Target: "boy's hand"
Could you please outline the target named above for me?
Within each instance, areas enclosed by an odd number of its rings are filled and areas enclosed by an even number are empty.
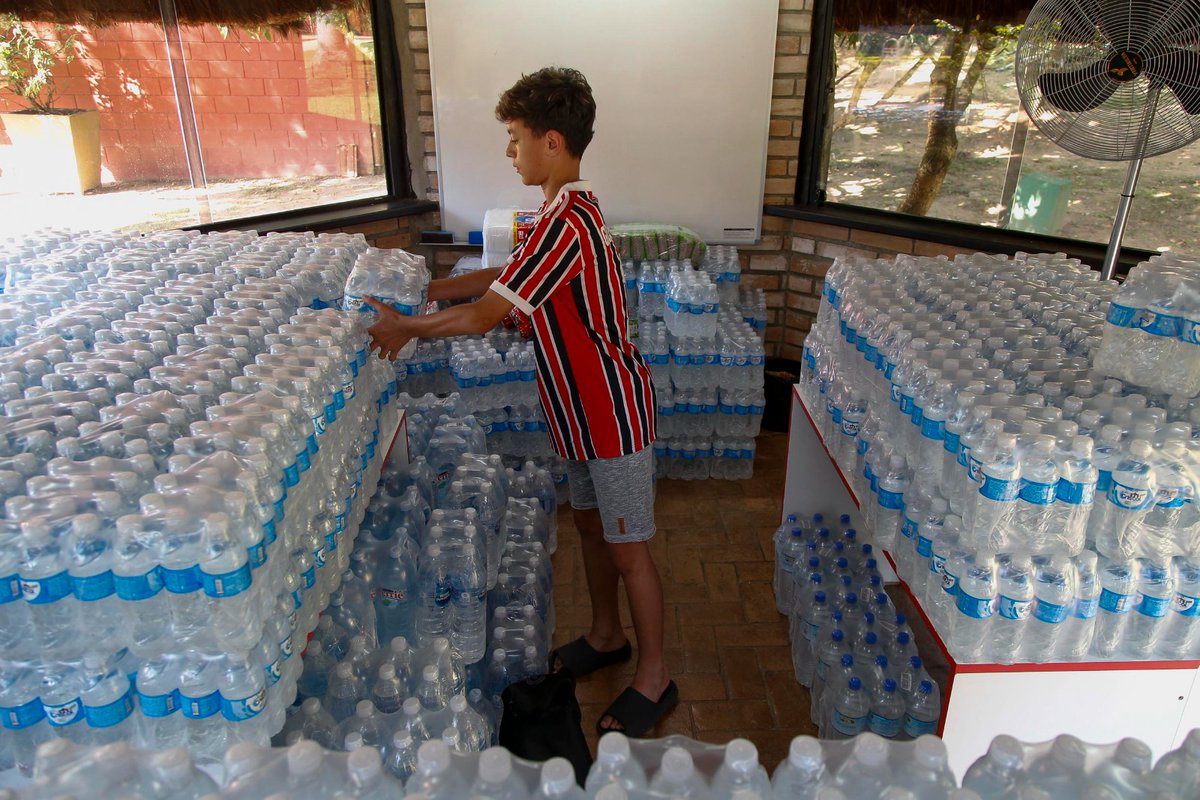
[[[370,335],[372,349],[378,349],[383,357],[394,361],[401,350],[413,337],[406,329],[407,318],[390,306],[370,296],[365,296],[363,300],[378,312],[379,320],[367,330]]]

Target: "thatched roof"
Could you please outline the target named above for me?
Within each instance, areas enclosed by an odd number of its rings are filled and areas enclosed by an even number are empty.
[[[222,24],[242,26],[290,26],[306,14],[350,8],[359,4],[354,0],[253,0],[238,2],[231,0],[176,0],[175,4],[180,22],[185,25]],[[0,0],[0,13],[13,13],[25,20],[69,24],[100,25],[128,22],[161,22],[162,17],[158,0],[69,0],[65,2],[51,2],[35,0],[16,3],[11,0]]]
[[[966,29],[993,27],[998,24],[1011,24],[1023,21],[1035,4],[1035,0],[826,0],[833,3],[835,31],[853,31],[865,27],[929,24],[938,19],[945,20]]]

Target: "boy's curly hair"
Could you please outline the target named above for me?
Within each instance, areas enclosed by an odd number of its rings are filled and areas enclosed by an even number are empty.
[[[539,138],[551,129],[563,134],[568,152],[579,159],[592,139],[596,107],[591,88],[583,74],[577,70],[563,67],[547,67],[525,76],[502,94],[495,109],[496,118],[502,122],[519,120]]]

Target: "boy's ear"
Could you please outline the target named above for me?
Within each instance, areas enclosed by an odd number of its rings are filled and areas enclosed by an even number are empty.
[[[566,152],[565,137],[557,130],[551,129],[546,132],[545,137],[547,148],[551,155],[556,155]]]

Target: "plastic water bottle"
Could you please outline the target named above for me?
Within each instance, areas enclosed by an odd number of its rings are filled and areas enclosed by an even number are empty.
[[[481,563],[480,555],[472,545],[464,545],[455,560],[456,567],[449,576],[451,591],[450,639],[453,646],[461,655],[465,663],[472,664],[482,659],[486,649],[486,567]]]
[[[893,779],[893,786],[910,790],[914,797],[945,797],[956,788],[957,780],[948,765],[948,756],[946,747],[942,740],[933,735],[922,735],[914,742],[910,757],[900,764]]]
[[[1033,587],[1034,598],[1031,615],[1027,622],[1020,655],[1022,660],[1034,662],[1048,660],[1061,654],[1067,630],[1066,626],[1074,610],[1077,599],[1075,573],[1071,561],[1063,555],[1037,555],[1033,559]]]
[[[905,734],[912,738],[928,734],[935,734],[941,714],[940,694],[936,684],[930,680],[922,680],[909,699],[904,719],[903,728]]]
[[[418,750],[415,770],[405,786],[408,795],[420,794],[432,800],[452,800],[465,796],[467,787],[458,772],[451,763],[451,750],[440,740],[430,740],[421,744]]]
[[[593,795],[603,786],[613,784],[619,785],[627,791],[643,790],[647,785],[646,775],[640,763],[632,756],[628,738],[620,732],[608,732],[597,743],[597,756],[589,772],[584,788],[589,795]]]
[[[865,730],[870,711],[871,699],[862,689],[862,681],[857,675],[848,679],[843,686],[839,686],[832,695],[829,705],[831,710],[829,737],[837,739],[852,738]],[[827,689],[827,694],[832,690]]]
[[[356,675],[350,663],[344,662],[337,665],[334,674],[330,680],[325,702],[328,712],[338,724],[354,715],[358,702],[368,695],[361,679]]]
[[[1151,444],[1144,440],[1136,439],[1130,442],[1127,453],[1114,470],[1100,521],[1093,533],[1096,547],[1100,554],[1112,558],[1128,558],[1138,554],[1139,524],[1154,505],[1156,490],[1156,481],[1150,462],[1153,450]]]
[[[408,730],[400,730],[393,733],[389,744],[384,753],[384,760],[385,768],[391,776],[402,783],[408,780],[416,770],[418,748],[420,743],[416,741]]]
[[[403,795],[402,789],[384,774],[382,760],[378,750],[371,747],[364,747],[351,753],[346,760],[346,768],[349,780],[349,796],[362,800],[399,800]]]
[[[988,644],[988,652],[991,660],[997,663],[1012,663],[1018,656],[1034,602],[1034,586],[1032,565],[1028,556],[1020,553],[1001,554],[996,557],[998,599],[996,612],[993,619]]]
[[[435,543],[428,546],[418,572],[417,588],[419,601],[415,626],[417,641],[424,645],[436,638],[449,636],[451,630],[450,603],[452,591],[449,573],[448,559],[443,556],[442,548]]]
[[[381,567],[376,577],[377,582],[374,591],[374,601],[377,638],[380,643],[389,642],[399,636],[409,640],[415,640],[414,624],[417,610],[414,566],[402,546],[395,546],[388,551],[388,558]]]
[[[1179,797],[1194,797],[1200,794],[1200,729],[1192,729],[1180,747],[1162,756],[1154,766],[1153,777],[1160,791],[1172,792]]]
[[[771,784],[765,768],[759,763],[757,748],[750,741],[740,738],[734,738],[725,745],[724,760],[711,779],[710,785],[712,794],[718,797],[733,796],[737,790],[751,790],[761,797],[768,797],[771,793]]]
[[[563,757],[554,757],[543,763],[540,773],[540,784],[532,796],[537,800],[553,798],[561,798],[565,800],[581,800],[586,797],[582,789],[576,784],[573,766]]]
[[[1188,558],[1176,557],[1173,567],[1176,577],[1176,592],[1171,606],[1171,610],[1159,636],[1158,651],[1164,657],[1172,659],[1186,658],[1195,651],[1195,645],[1200,628],[1195,619],[1200,615],[1200,565]]]
[[[659,770],[651,780],[649,787],[652,792],[658,792],[663,795],[678,798],[690,798],[694,800],[707,800],[713,797],[701,775],[696,771],[692,756],[687,750],[679,747],[669,747],[663,756]]]
[[[986,754],[975,761],[967,770],[962,779],[963,787],[974,790],[983,800],[1012,796],[1023,778],[1024,758],[1024,749],[1018,740],[1008,735],[999,735],[992,740]]]
[[[1140,559],[1138,590],[1122,636],[1121,650],[1134,660],[1149,659],[1156,651],[1160,634],[1169,622],[1168,615],[1176,594],[1176,576],[1171,562],[1159,563],[1149,559]]]
[[[892,771],[888,764],[889,750],[887,740],[868,732],[855,737],[849,756],[841,764],[836,771],[834,783],[847,797],[879,797],[892,781]]]
[[[872,697],[867,727],[871,732],[888,739],[896,739],[901,733],[906,707],[904,699],[897,691],[896,681],[892,678],[885,678]]]
[[[1073,559],[1075,583],[1075,592],[1069,616],[1060,624],[1058,658],[1064,661],[1075,661],[1083,659],[1090,651],[1101,590],[1100,580],[1097,570],[1097,553],[1086,549]],[[1033,661],[1044,656],[1030,654]]]
[[[1092,649],[1094,654],[1101,657],[1110,657],[1115,653],[1122,639],[1129,615],[1135,600],[1135,593],[1139,582],[1137,560],[1121,561],[1104,558],[1099,561],[1099,569],[1101,590],[1095,622]]]
[[[827,779],[822,748],[819,741],[809,736],[795,736],[790,743],[788,755],[775,769],[772,779],[772,790],[775,797],[796,798],[807,800],[816,797],[819,789]]]
[[[182,800],[198,800],[209,795],[218,793],[218,785],[207,774],[196,767],[189,752],[185,748],[177,747],[156,753],[150,757],[149,769],[164,796],[176,797]]]
[[[514,774],[512,757],[509,751],[502,747],[492,747],[480,754],[476,779],[470,788],[470,796],[487,797],[496,800],[528,800],[530,794],[520,777]]]
[[[226,655],[224,671],[220,677],[219,686],[221,697],[221,714],[227,721],[235,723],[230,733],[233,738],[248,741],[265,741],[268,737],[265,714],[267,695],[264,673],[258,665],[251,662],[246,652]]]
[[[967,663],[980,661],[983,655],[996,607],[996,590],[995,565],[991,556],[983,552],[968,557],[964,560],[956,594],[956,613],[953,618],[949,644],[955,657]]]
[[[1046,791],[1051,797],[1067,797],[1080,796],[1086,785],[1085,765],[1087,756],[1086,746],[1077,738],[1068,734],[1062,734],[1055,738],[1048,752],[1032,762],[1026,772],[1026,783]]]
[[[1111,791],[1118,797],[1129,798],[1150,797],[1156,788],[1151,782],[1150,771],[1153,764],[1152,752],[1148,746],[1139,740],[1127,737],[1120,740],[1112,756],[1094,768],[1089,775],[1089,787],[1102,787]]]
[[[375,681],[372,687],[371,700],[379,712],[383,714],[391,714],[399,712],[408,689],[397,676],[394,664],[390,663],[384,663],[379,667]]]

